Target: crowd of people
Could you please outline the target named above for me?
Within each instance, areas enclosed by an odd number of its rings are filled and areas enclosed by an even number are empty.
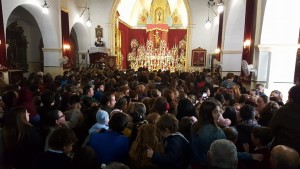
[[[111,70],[83,69],[79,71],[65,71],[62,75],[54,76],[42,72],[32,73],[27,78],[15,79],[8,85],[3,80],[3,73],[0,72],[0,168],[15,169],[98,169],[102,168],[110,169],[230,169],[299,169],[300,137],[300,85],[295,85],[289,90],[287,103],[283,103],[281,91],[275,90],[268,96],[264,93],[264,85],[258,84],[255,89],[246,90],[239,77],[229,72],[223,79],[219,74],[211,74],[207,72],[185,72],[151,71],[141,68],[137,71],[129,69],[125,71]]]

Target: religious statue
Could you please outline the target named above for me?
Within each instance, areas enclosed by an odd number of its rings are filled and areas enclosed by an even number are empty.
[[[95,32],[96,40],[94,44],[96,47],[104,47],[105,46],[103,41],[101,41],[101,38],[103,38],[103,28],[99,25],[95,28]]]

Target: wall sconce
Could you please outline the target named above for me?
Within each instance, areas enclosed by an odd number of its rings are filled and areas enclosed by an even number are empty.
[[[246,40],[244,43],[244,49],[250,49],[251,41],[250,40]]]
[[[63,47],[64,52],[66,52],[70,51],[70,47],[71,48],[69,44],[64,44]]]
[[[218,13],[222,13],[224,10],[224,4],[223,0],[220,0],[219,4],[218,2],[217,5],[217,9]]]
[[[300,49],[300,44],[297,45],[298,49]]]
[[[215,49],[215,54],[219,54],[220,53],[220,49],[218,48]]]
[[[41,4],[43,13],[48,14],[49,13],[48,8],[50,8],[50,5],[47,4],[46,0],[45,0],[43,5],[42,6]]]

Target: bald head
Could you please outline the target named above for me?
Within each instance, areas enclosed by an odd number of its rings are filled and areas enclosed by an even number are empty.
[[[295,169],[299,167],[299,155],[297,151],[287,146],[281,145],[277,145],[272,149],[271,154],[270,160],[272,169]]]

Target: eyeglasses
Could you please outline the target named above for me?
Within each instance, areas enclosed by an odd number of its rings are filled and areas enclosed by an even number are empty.
[[[58,119],[60,119],[66,116],[64,114],[58,117]]]

